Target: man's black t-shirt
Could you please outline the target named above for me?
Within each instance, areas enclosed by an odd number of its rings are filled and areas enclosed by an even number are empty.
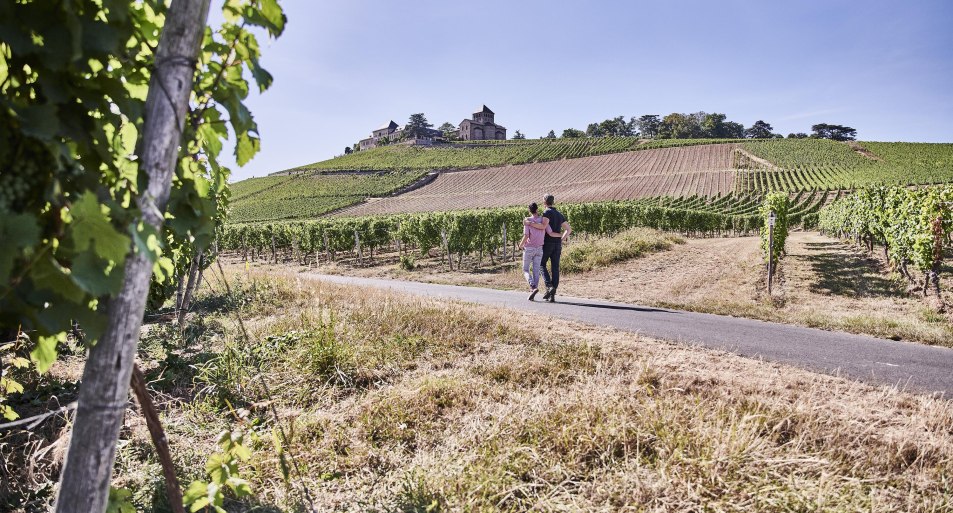
[[[555,207],[550,207],[544,211],[543,216],[549,219],[549,225],[552,231],[556,233],[560,233],[562,224],[567,220]],[[561,244],[562,239],[557,237],[552,237],[547,234],[544,240],[544,244]]]

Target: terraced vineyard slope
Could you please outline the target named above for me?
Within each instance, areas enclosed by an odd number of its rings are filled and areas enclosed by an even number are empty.
[[[792,140],[749,141],[743,144],[743,149],[758,158],[770,162],[771,167],[738,153],[735,166],[743,170],[739,174],[739,189],[745,191],[781,191],[854,189],[879,185],[916,185],[946,183],[953,181],[953,144],[864,142],[848,144],[827,140]]]
[[[735,190],[735,171],[732,167],[737,143],[663,148],[541,163],[443,173],[432,183],[420,189],[394,197],[375,200],[343,210],[338,214],[353,216],[511,206],[540,200],[539,196],[547,191],[555,195],[561,203],[579,203],[614,200],[624,200],[662,196],[715,196],[728,194]]]
[[[370,170],[374,171],[397,170],[448,170],[471,169],[551,161],[640,150],[722,143],[737,143],[737,140],[702,139],[684,140],[642,140],[632,137],[607,137],[603,138],[579,138],[499,141],[475,141],[464,143],[456,143],[451,147],[436,147],[430,148],[399,146],[388,146],[366,150],[287,170],[282,173],[306,172],[320,170]]]
[[[244,180],[233,185],[229,217],[230,222],[241,223],[314,218],[334,210],[363,201],[368,197],[385,195],[413,183],[423,176],[422,172],[389,172],[377,174],[313,174],[286,176],[273,176]]]

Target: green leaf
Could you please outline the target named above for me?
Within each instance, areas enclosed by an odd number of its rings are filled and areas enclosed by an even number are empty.
[[[91,295],[96,296],[111,295],[119,292],[122,286],[123,271],[124,267],[120,265],[113,265],[111,268],[100,259],[96,258],[91,252],[84,252],[74,259],[71,271],[71,276],[74,282]]]
[[[261,5],[261,14],[272,26],[274,30],[270,30],[272,37],[276,37],[282,33],[284,29],[286,21],[286,18],[277,0],[262,0]]]
[[[59,342],[65,343],[67,339],[65,332],[50,336],[39,336],[37,340],[36,346],[30,353],[31,358],[35,363],[38,371],[41,375],[48,370],[55,360],[57,355],[56,347]]]
[[[194,513],[207,506],[210,502],[208,495],[209,484],[202,481],[196,480],[191,483],[183,495],[183,501],[185,506],[190,506],[190,511]]]
[[[17,115],[21,120],[23,132],[43,140],[48,140],[53,138],[56,134],[59,128],[59,120],[57,116],[57,106],[52,104],[47,104],[43,105],[33,105],[26,107],[15,109]]]
[[[79,199],[73,204],[69,212],[73,219],[73,223],[71,236],[77,252],[85,251],[92,248],[98,256],[114,264],[119,264],[123,262],[130,249],[130,238],[116,229],[111,223],[108,214],[108,208],[100,204],[93,193],[88,192],[81,195]]]
[[[5,249],[0,252],[0,282],[9,283],[8,279],[13,269],[14,262],[19,249],[38,245],[40,232],[35,217],[27,214],[6,214],[0,217],[0,240],[4,241]]]
[[[257,137],[251,136],[247,133],[242,133],[238,136],[235,150],[236,162],[239,166],[243,166],[252,159],[255,154],[257,154],[260,149],[260,139]]]
[[[0,404],[0,411],[5,419],[11,421],[16,420],[19,416],[12,408],[7,405]]]

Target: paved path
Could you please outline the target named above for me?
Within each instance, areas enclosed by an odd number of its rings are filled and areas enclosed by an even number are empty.
[[[390,280],[320,275],[311,276],[330,282],[392,289],[418,295],[443,297],[540,313],[590,324],[617,328],[649,337],[728,351],[741,355],[789,364],[815,371],[840,374],[875,384],[897,385],[906,389],[943,393],[953,399],[953,349],[746,319],[560,296],[557,303],[529,302],[522,292]]]

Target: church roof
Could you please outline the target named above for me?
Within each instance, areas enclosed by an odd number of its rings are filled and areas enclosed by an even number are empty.
[[[491,110],[490,110],[484,103],[481,107],[474,111],[474,113],[483,113],[496,114]]]
[[[399,126],[392,120],[387,123],[375,129],[374,130],[374,131],[386,129],[396,128]]]

